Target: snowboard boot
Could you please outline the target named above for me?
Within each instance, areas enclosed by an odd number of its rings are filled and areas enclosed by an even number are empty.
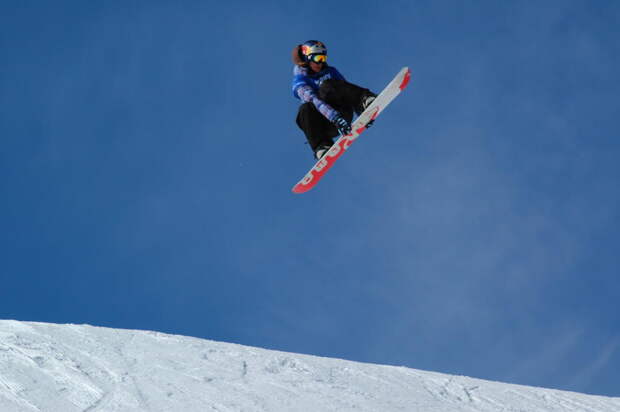
[[[376,99],[376,95],[372,93],[368,92],[370,93],[363,97],[361,105],[362,112]]]
[[[375,94],[369,91],[362,97],[362,99],[360,105],[358,108],[358,114],[361,115],[371,104],[376,98]],[[369,128],[373,125],[374,121],[375,120],[371,120],[366,124],[365,128]]]
[[[359,115],[364,112],[369,105],[374,101],[377,95],[369,91],[366,91],[361,98],[359,103],[355,109],[356,113]]]
[[[320,160],[329,150],[331,147],[332,146],[324,145],[319,145],[315,151],[315,158],[316,160]]]

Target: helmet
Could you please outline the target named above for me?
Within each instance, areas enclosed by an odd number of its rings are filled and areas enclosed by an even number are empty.
[[[302,44],[300,48],[300,53],[305,61],[308,62],[312,60],[314,56],[327,56],[327,49],[325,45],[321,42],[316,40],[309,40]],[[322,61],[325,62],[327,58],[323,58]]]

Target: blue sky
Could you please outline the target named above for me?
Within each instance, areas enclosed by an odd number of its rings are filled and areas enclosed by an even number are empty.
[[[409,367],[496,380],[620,397],[620,261],[618,250],[620,222],[619,155],[620,4],[612,1],[482,2],[392,1],[378,7],[376,2],[316,2],[311,5],[286,2],[44,2],[14,1],[0,5],[0,118],[1,262],[0,318],[155,330],[288,351]],[[310,38],[326,42],[332,64],[353,82],[378,91],[406,64],[414,73],[409,87],[310,193],[294,196],[289,189],[312,165],[312,156],[293,120],[299,103],[290,96],[290,48]]]

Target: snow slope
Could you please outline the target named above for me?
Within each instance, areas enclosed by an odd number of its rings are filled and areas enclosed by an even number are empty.
[[[61,325],[0,320],[0,411],[56,411],[60,412],[83,411],[322,411],[422,411],[439,412],[469,411],[620,411],[620,398],[611,398],[493,382],[397,367],[368,364],[280,352],[153,332],[109,329],[82,325]]]

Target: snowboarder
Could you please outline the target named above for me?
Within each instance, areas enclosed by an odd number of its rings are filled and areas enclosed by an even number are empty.
[[[292,58],[295,65],[292,86],[293,95],[304,103],[300,106],[296,120],[297,125],[304,133],[318,161],[329,149],[333,144],[333,138],[340,134],[345,135],[351,133],[351,124],[354,112],[359,116],[377,96],[369,90],[347,82],[340,72],[334,67],[327,64],[327,49],[322,42],[315,40],[309,40],[302,44],[295,46],[292,52]]]

